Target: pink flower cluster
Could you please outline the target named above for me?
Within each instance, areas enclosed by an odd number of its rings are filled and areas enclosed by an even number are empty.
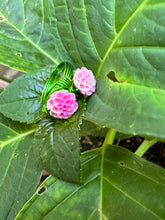
[[[82,69],[76,69],[73,79],[75,87],[79,90],[79,92],[83,94],[84,95],[90,96],[93,92],[95,92],[96,85],[96,81],[93,74],[91,70],[89,70],[85,67],[80,68]]]
[[[69,118],[71,116],[77,111],[78,107],[78,103],[76,101],[76,97],[74,93],[69,93],[69,92],[65,90],[60,90],[62,91],[58,91],[51,94],[47,102],[47,109],[50,110],[50,115],[56,118],[65,119]]]
[[[60,90],[62,91],[57,91],[51,94],[47,102],[47,110],[51,111],[50,112],[50,115],[56,118],[65,119],[69,118],[70,117],[76,112],[78,108],[78,104],[76,101],[76,97],[74,93],[71,93],[66,90]],[[75,72],[73,78],[74,85],[79,91],[81,93],[84,95],[90,96],[94,91],[95,93],[96,85],[96,81],[92,72],[92,71],[84,67],[80,68],[82,69],[77,68]]]

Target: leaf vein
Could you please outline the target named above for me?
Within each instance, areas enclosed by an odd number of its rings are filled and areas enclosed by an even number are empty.
[[[27,132],[23,133],[22,133],[13,138],[10,139],[4,142],[3,141],[1,145],[0,143],[0,148],[2,148],[8,144],[13,143],[11,142],[19,141],[17,140],[22,139],[27,136],[37,131],[35,130],[37,129],[34,129]]]
[[[100,60],[101,58],[101,57],[97,49],[94,41],[92,37],[91,31],[90,30],[88,21],[87,16],[85,12],[86,11],[85,4],[84,0],[83,0],[84,12],[84,16],[86,20],[87,27],[89,36],[92,42],[93,46],[94,47],[97,54],[99,58]]]
[[[127,20],[121,29],[116,35],[113,40],[108,47],[102,60],[101,61],[97,71],[96,75],[98,75],[106,59],[113,48],[117,40],[123,32],[127,26],[128,26],[131,21],[136,15],[145,4],[147,0],[144,0],[137,8]]]
[[[138,172],[138,171],[126,166],[123,166],[123,167],[136,173],[146,178],[159,185],[161,185],[165,187],[165,185],[159,182],[158,182],[154,179],[153,179],[150,177],[141,173],[142,172]],[[112,165],[112,163],[115,164],[116,164],[116,163],[109,160],[105,158],[104,160],[110,162]]]
[[[10,213],[10,212],[14,205],[17,200],[17,197],[20,196],[19,194],[21,186],[21,182],[22,183],[26,168],[27,162],[28,162],[29,152],[31,148],[30,148],[28,152],[27,153],[26,161],[24,165],[22,174],[20,179],[19,184],[17,188],[17,193],[14,200],[13,201],[8,212],[6,216],[6,220],[7,219]],[[26,196],[28,199],[27,195]]]
[[[66,6],[68,13],[68,17],[70,24],[71,29],[74,39],[76,39],[75,33],[74,32],[72,23],[70,17],[69,13],[69,9],[68,5],[67,0],[65,0],[66,2]],[[84,64],[84,62],[83,61],[80,53],[79,50],[77,43],[77,41],[75,41],[76,49],[80,58],[82,63]]]
[[[98,177],[99,176],[101,175],[99,173],[96,175],[84,184],[75,189],[75,190],[60,202],[57,206],[53,206],[50,211],[49,209],[48,212],[44,214],[43,218],[53,210],[57,209],[59,206],[60,206],[75,194],[81,189],[83,188]]]
[[[125,192],[113,183],[108,179],[105,177],[103,177],[104,179],[105,180],[110,184],[116,189],[120,192],[125,196],[140,206],[144,209],[146,210],[154,216],[161,220],[163,219],[161,218],[151,210],[147,207],[143,205],[143,204],[136,200],[131,196],[127,193]]]
[[[20,34],[25,39],[39,51],[46,56],[57,65],[58,65],[58,62],[50,55],[45,51],[38,45],[34,42],[20,30],[8,19],[1,13],[4,18],[5,18],[6,22],[8,22],[8,24]]]

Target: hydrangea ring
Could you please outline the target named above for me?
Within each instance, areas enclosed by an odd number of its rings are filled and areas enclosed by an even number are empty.
[[[78,108],[78,104],[76,101],[76,97],[74,93],[70,93],[66,90],[60,90],[62,91],[57,91],[53,93],[49,96],[49,98],[47,102],[47,109],[50,110],[50,115],[56,118],[65,119],[69,118],[70,117],[76,112]]]
[[[83,67],[80,69],[76,69],[75,73],[73,70],[73,66],[69,63],[65,62],[63,62],[56,66],[56,67],[50,75],[44,87],[41,97],[42,111],[46,113],[48,113],[55,118],[66,119],[70,117],[76,112],[78,108],[78,104],[76,101],[76,96],[78,100],[79,99],[79,95],[77,91],[79,90],[79,92],[83,94],[88,96],[92,94],[95,90],[96,85],[96,81],[92,72],[93,71],[86,69],[88,68]]]
[[[42,111],[48,113],[46,106],[47,101],[49,97],[53,92],[61,90],[67,90],[71,91],[73,86],[73,67],[70,63],[64,62],[63,62],[56,66],[56,67],[51,74],[48,79],[44,87],[41,97]]]
[[[82,69],[77,68],[73,77],[74,85],[79,91],[81,93],[84,95],[90,96],[94,91],[95,93],[96,85],[96,81],[93,74],[91,70],[89,70],[85,67],[80,68]]]

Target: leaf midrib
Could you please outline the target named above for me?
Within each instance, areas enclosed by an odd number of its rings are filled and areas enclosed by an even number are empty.
[[[125,29],[136,15],[141,9],[145,4],[147,0],[144,0],[137,8],[128,19],[124,24],[120,31],[116,35],[114,38],[114,39],[110,45],[108,47],[103,58],[100,63],[100,64],[96,73],[96,75],[97,77],[107,57],[113,48],[113,47],[118,39],[121,35]],[[114,22],[115,24],[115,21]]]
[[[0,12],[3,17],[4,17],[5,21],[6,22],[13,28],[21,35],[32,45],[43,54],[46,56],[57,65],[58,65],[58,62],[50,55],[40,47],[36,44],[28,37],[20,30],[5,16],[2,12]]]
[[[30,97],[22,99],[18,100],[14,100],[9,102],[6,102],[2,104],[0,104],[0,106],[7,106],[12,104],[12,105],[26,100],[31,101],[39,100],[39,97]]]
[[[20,140],[29,135],[35,132],[36,132],[37,129],[36,128],[34,129],[27,131],[29,132],[22,133],[16,136],[15,137],[3,142],[2,143],[1,145],[0,143],[0,149],[7,145],[11,143],[19,140],[20,138]]]

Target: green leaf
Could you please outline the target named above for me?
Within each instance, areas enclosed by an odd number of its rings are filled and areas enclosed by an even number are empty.
[[[87,105],[87,109],[84,115],[91,121],[99,123],[101,126],[112,127],[116,129],[122,133],[126,133],[136,135],[157,137],[161,140],[165,140],[165,134],[164,130],[165,122],[165,90],[161,90],[147,87],[141,86],[125,83],[111,83],[110,80],[99,77],[98,80],[99,81],[97,89],[97,93],[93,95]],[[109,114],[105,114],[106,111]]]
[[[25,1],[23,2],[19,0],[17,2],[1,0],[0,5],[0,25],[1,29],[0,36],[0,41],[3,42],[0,46],[1,53],[0,58],[1,62],[26,72],[41,68],[47,65],[52,64],[57,64],[61,59],[58,50],[64,51],[65,57],[68,58],[68,56],[59,38],[57,27],[57,23],[54,16],[55,12],[53,8],[53,1],[47,1],[45,5],[42,1],[33,2],[35,1]]]
[[[164,89],[165,81],[164,75],[165,71],[164,64],[164,57],[165,52],[164,47],[165,43],[163,39],[165,32],[165,19],[164,12],[165,6],[164,1],[130,1],[125,4],[121,1],[117,1],[115,7],[115,16],[114,22],[116,30],[113,41],[109,45],[105,54],[97,70],[97,89],[96,94],[92,96],[88,103],[86,115],[87,119],[106,127],[113,127],[121,132],[130,134],[156,137],[162,140],[165,140],[165,135],[164,131],[165,127],[165,104],[164,99],[165,93]],[[109,77],[109,72],[114,71],[116,79],[117,77],[118,82],[112,82]]]
[[[44,219],[48,220],[55,219],[79,219],[77,220],[91,219],[95,220],[100,219],[109,219],[116,220],[120,219],[124,220],[141,219],[149,219],[153,220],[160,219],[164,219],[165,213],[164,205],[165,193],[165,171],[161,168],[134,155],[134,154],[123,148],[112,146],[107,146],[105,150],[101,148],[87,152],[82,155],[82,165],[83,185],[77,185],[68,183],[50,176],[37,191],[34,195],[25,205],[18,215],[16,220],[29,220],[36,219],[34,220]]]
[[[23,2],[18,0],[16,4],[10,1],[2,0],[0,4],[0,26],[1,30],[0,35],[0,48],[1,52],[0,61],[14,67],[21,68],[25,71],[33,70],[54,63],[56,64],[62,61],[69,61],[76,67],[85,66],[93,71],[97,79],[97,89],[95,94],[90,99],[85,117],[89,120],[101,126],[112,127],[127,134],[137,134],[165,139],[165,122],[164,124],[165,112],[164,98],[165,80],[164,74],[165,72],[165,43],[164,39],[165,31],[165,4],[164,0],[133,0],[125,2],[121,1],[105,0],[101,1],[97,0],[75,1],[48,0],[35,3],[31,0]],[[116,84],[109,77],[109,72],[115,72]]]
[[[32,142],[34,134],[36,128],[14,122],[4,117],[0,113],[0,162],[0,193],[1,197],[0,202],[0,207],[1,219],[10,220],[14,218],[28,199],[30,198],[35,191],[41,175],[41,170],[38,165],[35,159],[32,147]]]
[[[40,102],[43,89],[47,79],[51,73],[54,68],[55,67],[51,66],[37,71],[32,73],[30,73],[23,75],[12,82],[0,95],[0,112],[4,114],[6,116],[13,119],[13,120],[17,120],[21,122],[25,122],[29,123],[36,122],[44,117],[45,115],[42,111],[42,107]]]
[[[105,136],[107,132],[108,129],[105,127],[101,127],[89,121],[85,120],[83,120],[82,123],[80,131],[81,132],[81,136],[86,136],[90,135],[97,136]]]
[[[106,134],[108,130],[108,128],[104,127],[106,126],[101,127],[97,125],[96,124],[91,122],[84,119],[82,122],[80,131],[80,135],[83,136],[90,136],[88,135],[97,136],[104,137]],[[115,136],[115,139],[125,139],[130,137],[130,135],[126,135],[122,133],[117,132]]]
[[[81,121],[81,117],[84,109],[84,105],[83,100],[79,105],[79,110],[70,118],[66,120],[56,119],[52,117],[44,119],[39,123],[37,133],[35,134],[34,145],[34,151],[38,159],[41,163],[42,168],[52,174],[64,180],[72,182],[79,182],[80,174],[80,165],[79,167],[80,159],[80,149],[81,147],[79,139],[79,132]]]

